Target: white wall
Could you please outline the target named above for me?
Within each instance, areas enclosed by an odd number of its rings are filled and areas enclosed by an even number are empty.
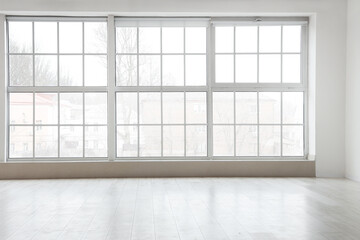
[[[75,14],[86,15],[106,14],[125,15],[172,15],[178,16],[182,15],[213,16],[274,15],[292,15],[311,16],[312,22],[311,26],[310,47],[313,51],[310,56],[310,66],[311,79],[316,81],[311,84],[311,95],[316,98],[316,105],[310,109],[316,110],[316,116],[311,117],[316,122],[313,128],[317,132],[312,135],[316,136],[315,143],[311,145],[313,151],[316,142],[316,172],[319,177],[343,177],[345,169],[345,108],[345,68],[346,52],[345,48],[346,40],[346,15],[347,5],[345,0],[231,0],[104,0],[100,1],[94,0],[0,0],[0,13],[9,14],[42,14],[49,15],[49,10],[53,14],[59,14],[71,15]]]

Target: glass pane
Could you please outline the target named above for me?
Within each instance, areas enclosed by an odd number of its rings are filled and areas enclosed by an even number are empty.
[[[184,156],[184,126],[163,126],[163,156]]]
[[[12,126],[11,128],[10,126],[9,147],[9,157],[12,158],[29,158],[33,157],[33,127],[31,126]]]
[[[138,115],[137,114],[137,93],[117,93],[116,97],[117,103],[117,123],[120,124],[136,124],[137,122]]]
[[[280,126],[259,126],[259,152],[260,156],[280,156]]]
[[[213,152],[214,156],[233,156],[234,154],[234,126],[213,126]]]
[[[283,82],[286,83],[300,83],[301,76],[300,69],[300,55],[298,54],[284,54],[283,57]]]
[[[59,49],[60,53],[82,53],[83,48],[82,41],[82,23],[80,22],[59,22]]]
[[[302,156],[304,155],[303,150],[303,126],[283,126],[283,138],[282,142],[283,146],[283,156]]]
[[[283,99],[282,97],[283,103],[283,123],[286,124],[302,124],[303,122],[304,103],[303,102],[303,93],[301,92],[283,92]]]
[[[218,53],[230,53],[234,52],[234,27],[216,27],[215,30],[215,52]]]
[[[183,53],[184,51],[184,28],[182,27],[163,27],[162,30],[162,52],[165,53]]]
[[[32,51],[32,22],[9,22],[9,52],[12,53],[31,53]]]
[[[301,46],[301,26],[283,26],[283,52],[300,52]]]
[[[236,82],[243,83],[256,83],[257,81],[257,56],[255,55],[247,55],[243,54],[245,55],[236,55]]]
[[[55,22],[35,22],[34,25],[35,50],[36,53],[57,53],[57,23]]]
[[[260,55],[259,58],[259,82],[262,83],[277,83],[281,82],[281,56],[278,54],[269,54],[267,55]]]
[[[206,53],[206,28],[204,27],[188,27],[186,28],[185,29],[185,49],[186,53]]]
[[[263,124],[273,124],[280,123],[281,108],[280,99],[280,93],[278,92],[260,92],[259,95],[259,122]]]
[[[186,156],[207,156],[207,126],[203,125],[194,125],[190,126],[186,126]]]
[[[141,157],[148,156],[161,156],[161,127],[159,126],[140,126],[140,150],[139,154]]]
[[[257,122],[257,93],[255,92],[236,92],[236,123],[239,124],[256,124]]]
[[[234,81],[234,56],[232,55],[216,55],[216,69],[215,67],[216,75],[216,82],[219,83],[233,83]]]
[[[107,127],[105,126],[86,126],[85,129],[85,157],[107,157]]]
[[[239,27],[236,27],[236,52],[241,53],[253,53],[257,52],[257,43],[258,41],[257,36],[257,32],[258,30],[256,26],[243,26]]]
[[[117,86],[136,86],[137,84],[137,56],[131,55],[117,55],[117,59],[116,61],[117,65],[116,68]]]
[[[85,124],[106,124],[107,122],[107,93],[85,93]]]
[[[33,94],[31,93],[10,93],[9,95],[10,107],[9,112],[10,110],[10,124],[32,124],[33,122]]]
[[[84,25],[84,41],[85,53],[107,53],[107,26],[106,22],[85,22]]]
[[[39,126],[35,127],[35,157],[58,157],[58,127],[56,126]]]
[[[60,123],[63,124],[82,124],[83,122],[83,94],[81,93],[60,93]]]
[[[38,124],[57,124],[58,122],[58,94],[56,93],[35,93],[35,123]]]
[[[168,124],[173,124],[184,123],[184,93],[182,92],[171,92],[173,93],[164,92],[162,96],[163,106],[163,123]]]
[[[191,124],[207,123],[207,117],[206,115],[207,113],[206,93],[204,92],[187,92],[186,95],[186,123]]]
[[[61,126],[60,129],[60,157],[83,157],[83,127],[81,126]]]
[[[262,52],[271,52],[276,53],[281,51],[281,26],[260,26],[259,29],[259,51]]]
[[[107,57],[106,55],[103,55],[99,56],[85,56],[85,67],[84,71],[85,77],[85,86],[106,86],[107,84]]]
[[[137,157],[138,143],[138,130],[137,126],[118,126],[117,129],[117,157]]]
[[[59,56],[59,85],[62,86],[82,86],[83,84],[83,75],[82,56]]]
[[[160,28],[158,27],[140,27],[139,30],[139,52],[142,53],[160,53]]]
[[[161,106],[160,93],[146,92],[141,92],[143,93],[139,93],[139,104],[140,110],[139,108],[140,122],[142,124],[152,124],[161,123]]]
[[[157,56],[150,56],[140,55],[139,58],[139,85],[144,86],[160,86],[160,56],[156,55]]]
[[[164,55],[163,58],[163,67],[162,69],[163,73],[163,77],[162,81],[164,86],[184,86],[184,56],[168,56]]]
[[[13,86],[32,86],[33,84],[33,57],[31,56],[19,55],[10,55],[9,57],[10,79],[10,85]]]
[[[232,92],[214,92],[213,95],[213,123],[217,124],[222,123],[234,123],[234,93]]]
[[[248,126],[244,125],[246,126],[236,126],[236,155],[239,156],[257,156],[257,145],[258,147],[257,140],[257,126]]]
[[[204,55],[195,55],[191,56],[189,55],[185,57],[186,71],[186,76],[185,78],[186,86],[205,86],[206,84],[206,56]]]
[[[135,27],[117,27],[116,30],[116,52],[119,53],[136,53],[137,51],[137,28]]]
[[[57,56],[35,56],[35,85],[38,86],[57,86]]]

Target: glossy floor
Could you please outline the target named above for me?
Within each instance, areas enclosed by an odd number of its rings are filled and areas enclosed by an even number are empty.
[[[0,181],[0,239],[16,240],[21,239],[31,240],[72,239],[120,240],[135,239],[153,240],[194,239],[216,240],[221,239],[280,239],[333,240],[360,239],[360,183],[342,179],[288,178],[172,178],[168,179],[105,179]]]

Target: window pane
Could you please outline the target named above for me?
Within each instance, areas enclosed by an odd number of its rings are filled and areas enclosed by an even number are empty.
[[[233,156],[234,154],[234,126],[213,126],[213,152],[214,156]]]
[[[259,129],[260,134],[259,137],[259,152],[260,156],[280,156],[280,126],[260,126]]]
[[[85,124],[106,124],[107,122],[107,93],[85,93]]]
[[[63,124],[82,124],[83,122],[83,97],[82,93],[60,93],[60,123]]]
[[[139,155],[143,157],[144,156],[161,156],[161,127],[159,126],[140,126],[140,151]]]
[[[286,124],[302,124],[303,122],[303,113],[304,109],[303,98],[303,93],[301,92],[283,92],[283,99],[282,97],[283,103],[283,123]]]
[[[35,85],[38,86],[57,86],[57,56],[35,56]]]
[[[164,146],[163,152],[163,156],[184,156],[184,126],[164,126],[163,129],[163,148]]]
[[[9,99],[10,101],[10,124],[32,124],[33,122],[33,94],[31,93],[10,93]]]
[[[139,58],[139,85],[144,86],[160,86],[160,56],[156,55],[157,56],[150,56],[140,55]]]
[[[283,82],[288,83],[300,83],[301,74],[300,71],[300,55],[298,54],[284,54],[283,57]]]
[[[166,27],[162,28],[162,52],[165,53],[183,53],[184,51],[184,28],[182,27]]]
[[[58,127],[56,126],[37,126],[39,127],[35,127],[35,157],[58,157]]]
[[[85,56],[85,73],[84,71],[85,77],[85,86],[106,86],[107,84],[107,56],[103,55],[101,56]]]
[[[206,28],[204,27],[188,27],[186,28],[185,29],[185,45],[186,53],[206,53]]]
[[[61,126],[60,129],[60,157],[82,157],[83,155],[83,127],[81,126]]]
[[[116,97],[117,103],[117,123],[120,124],[136,124],[137,122],[137,93],[117,93]]]
[[[57,23],[55,22],[35,22],[34,25],[35,48],[35,52],[38,53],[57,53]]]
[[[241,53],[253,53],[257,52],[257,42],[258,42],[257,38],[257,34],[258,28],[254,26],[243,26],[239,27],[236,27],[236,52]]]
[[[116,30],[116,52],[119,53],[136,53],[137,51],[137,28],[133,27],[117,27]]]
[[[224,123],[234,123],[234,93],[232,92],[214,92],[213,95],[213,121],[215,124]]]
[[[203,123],[203,124],[207,122],[207,118],[206,116],[207,112],[206,93],[204,92],[187,92],[186,95],[186,123],[191,124],[199,124]]]
[[[15,126],[10,128],[9,144],[9,157],[12,158],[29,158],[33,157],[33,127],[31,126]]]
[[[13,86],[32,86],[33,84],[33,60],[32,56],[18,55],[10,55],[9,57],[10,79],[10,85]]]
[[[281,26],[260,26],[259,29],[259,51],[262,52],[272,52],[276,53],[281,51]]]
[[[302,156],[304,155],[303,150],[303,127],[301,126],[283,126],[283,156]]]
[[[140,110],[139,108],[140,119],[140,123],[143,124],[152,124],[161,123],[161,106],[160,93],[146,92],[141,92],[143,93],[139,93],[139,104]]]
[[[116,64],[117,62],[116,72],[117,82],[117,86],[136,86],[137,84],[137,56],[131,55],[119,55],[118,54]]]
[[[162,67],[163,75],[163,85],[166,86],[184,86],[184,56],[168,56],[164,55],[163,58],[163,69]]]
[[[168,124],[173,124],[184,123],[184,93],[182,92],[171,92],[173,93],[164,92],[162,96],[163,106],[163,123]]]
[[[234,81],[234,56],[232,55],[216,55],[216,70],[215,68],[216,74],[216,82],[219,83],[233,83]]]
[[[186,126],[186,156],[207,156],[207,126],[203,125],[194,125],[190,126]]]
[[[9,22],[9,52],[12,53],[31,53],[32,51],[32,22]]]
[[[158,27],[140,27],[139,30],[139,52],[142,53],[160,53],[160,28]]]
[[[105,126],[86,126],[85,129],[85,157],[107,157],[107,127]]]
[[[260,55],[259,58],[259,82],[264,83],[277,83],[281,82],[281,62],[280,55],[278,54],[270,54],[266,55]]]
[[[283,52],[300,52],[301,46],[301,26],[283,26]]]
[[[117,157],[135,157],[137,156],[138,144],[138,130],[137,126],[118,126],[117,129]]]
[[[278,92],[260,92],[259,95],[259,119],[260,123],[265,124],[273,124],[280,123],[280,113],[281,109],[280,98],[280,93]]]
[[[215,30],[215,49],[216,53],[230,53],[234,52],[234,27],[216,27]]]
[[[256,124],[257,122],[257,93],[255,92],[236,92],[236,123],[239,124]]]
[[[85,22],[84,25],[84,41],[85,53],[107,53],[107,26],[106,22]]]
[[[35,123],[38,124],[57,124],[58,122],[58,97],[57,93],[35,93]]]
[[[243,54],[241,55],[236,55],[236,82],[244,83],[256,83],[257,81],[257,56],[255,55],[247,55]]]
[[[82,61],[82,56],[60,56],[59,59],[59,85],[62,86],[82,86],[83,84],[83,73],[82,68],[83,70]]]
[[[83,48],[82,43],[82,23],[80,22],[59,22],[59,47],[60,53],[82,53]]]
[[[257,126],[236,126],[236,155],[239,156],[257,156]]]
[[[186,86],[205,86],[206,84],[206,56],[204,55],[195,55],[189,56],[189,55],[184,58],[186,58],[185,62],[186,66],[186,75],[185,79],[186,83]]]

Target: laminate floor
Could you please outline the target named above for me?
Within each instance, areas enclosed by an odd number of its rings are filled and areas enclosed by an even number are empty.
[[[190,239],[213,240],[238,240],[242,239],[261,240],[283,239],[290,240],[338,240],[360,239],[360,184],[349,180],[339,179],[290,178],[149,178],[145,179],[87,179],[65,180],[12,180],[0,181],[0,240],[53,240],[89,239],[100,240],[173,240],[177,239],[186,240]]]

